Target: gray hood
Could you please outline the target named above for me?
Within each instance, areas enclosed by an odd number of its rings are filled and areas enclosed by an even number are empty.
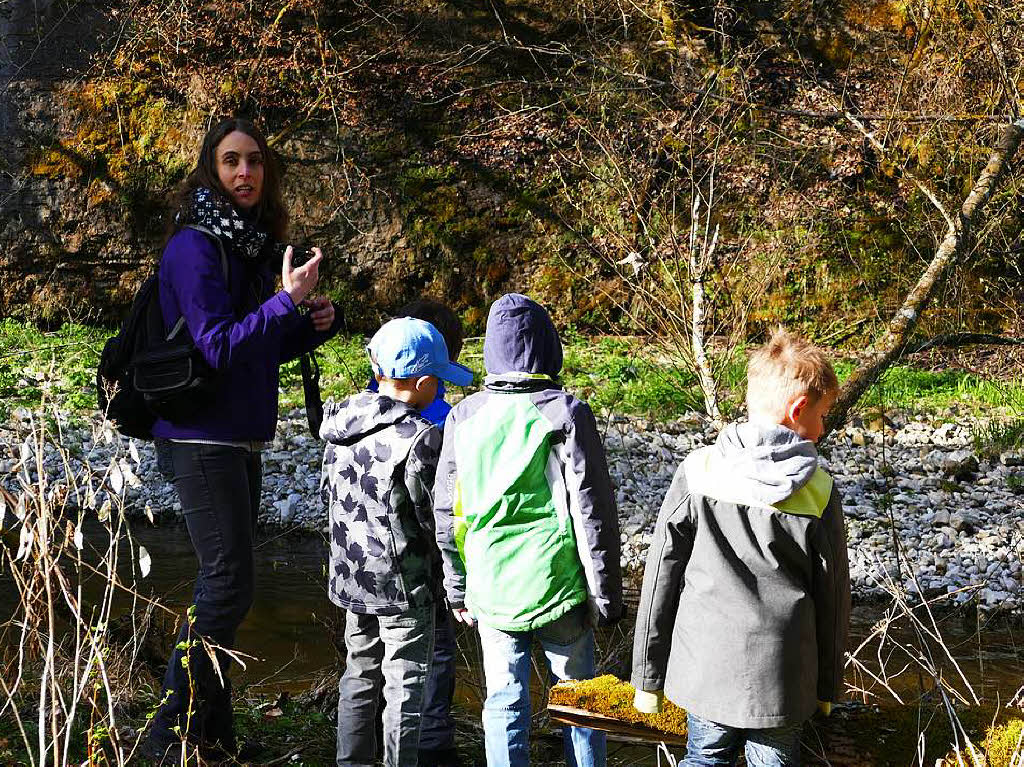
[[[371,435],[382,431],[394,425],[399,427],[401,436],[410,437],[415,434],[418,428],[415,417],[419,412],[407,404],[373,392],[361,392],[339,403],[331,401],[325,404],[324,418],[320,430],[320,438],[331,443],[350,446]]]
[[[521,294],[511,293],[503,296],[492,304],[487,321],[484,345],[484,360],[488,384],[516,378],[513,374],[547,377],[553,380],[561,371],[563,360],[562,347],[556,330],[546,310],[533,300]]]
[[[813,442],[803,439],[790,429],[779,425],[768,427],[752,423],[731,423],[720,433],[713,448],[721,465],[728,473],[732,492],[768,505],[780,502],[790,497],[810,480],[818,466],[818,454]]]

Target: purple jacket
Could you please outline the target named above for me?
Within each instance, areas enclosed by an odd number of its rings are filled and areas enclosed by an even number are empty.
[[[301,315],[285,291],[272,292],[276,276],[266,264],[240,258],[229,245],[227,249],[229,284],[225,284],[218,244],[205,234],[186,227],[172,237],[165,248],[159,270],[159,296],[166,329],[170,330],[182,315],[196,345],[210,365],[220,373],[220,388],[212,403],[187,420],[172,424],[159,418],[152,429],[155,437],[169,439],[205,439],[235,441],[268,441],[274,438],[278,414],[279,364],[296,358],[335,335],[339,322],[328,331],[316,332],[308,316]]]

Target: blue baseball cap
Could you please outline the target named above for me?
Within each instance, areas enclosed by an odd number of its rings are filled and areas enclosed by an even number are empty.
[[[403,317],[388,321],[374,334],[366,348],[375,373],[383,377],[401,379],[432,375],[459,386],[469,385],[473,379],[472,370],[450,360],[446,344],[441,334],[431,323],[415,318]]]

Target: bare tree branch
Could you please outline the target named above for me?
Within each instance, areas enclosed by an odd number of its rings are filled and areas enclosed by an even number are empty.
[[[923,312],[941,285],[951,266],[965,253],[978,217],[1001,183],[1024,137],[1024,119],[1005,125],[998,144],[962,206],[954,226],[941,242],[931,262],[907,297],[872,354],[850,377],[843,386],[826,425],[825,434],[829,433],[845,421],[847,414],[868,389],[905,350]]]
[[[1024,345],[1024,339],[985,333],[964,333],[943,334],[929,338],[925,338],[908,341],[903,350],[903,354],[916,354],[936,348],[958,348],[976,345],[1000,345],[1009,346]]]

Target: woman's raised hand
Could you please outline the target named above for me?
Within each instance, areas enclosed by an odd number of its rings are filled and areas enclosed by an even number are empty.
[[[313,255],[303,266],[292,268],[293,247],[289,246],[285,250],[282,269],[282,285],[296,306],[300,305],[315,286],[318,280],[318,268],[323,256],[319,248],[312,248]]]

